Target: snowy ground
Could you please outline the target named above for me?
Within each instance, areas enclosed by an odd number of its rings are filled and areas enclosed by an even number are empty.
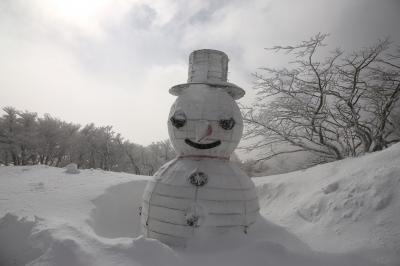
[[[382,152],[370,154],[360,158],[345,160],[283,175],[254,178],[260,196],[261,214],[257,223],[247,235],[230,235],[193,241],[186,249],[172,249],[155,240],[140,238],[138,209],[141,203],[141,196],[148,177],[94,170],[83,170],[78,174],[68,174],[62,169],[43,166],[23,167],[0,167],[0,265],[149,265],[153,266],[206,265],[238,266],[249,265],[299,266],[330,265],[366,266],[371,265],[400,266],[400,145],[396,145]]]

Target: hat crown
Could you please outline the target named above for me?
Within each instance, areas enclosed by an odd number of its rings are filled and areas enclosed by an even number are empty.
[[[188,79],[188,83],[212,83],[227,82],[228,66],[229,58],[224,52],[210,49],[203,49],[194,51],[190,54],[189,61]]]
[[[236,100],[244,96],[245,92],[243,89],[234,84],[227,81],[228,69],[228,56],[224,52],[210,49],[195,50],[189,55],[188,82],[184,84],[179,84],[172,87],[169,91],[172,95],[178,96],[182,94],[187,88],[201,84],[222,89],[226,91],[231,96]]]

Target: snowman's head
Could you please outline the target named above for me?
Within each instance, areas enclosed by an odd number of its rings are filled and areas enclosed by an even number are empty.
[[[179,96],[171,108],[168,121],[169,136],[175,149],[180,156],[208,156],[226,158],[232,153],[237,146],[242,135],[243,125],[242,117],[239,109],[235,101],[232,97],[225,89],[203,84],[192,84],[189,88],[185,89]]]

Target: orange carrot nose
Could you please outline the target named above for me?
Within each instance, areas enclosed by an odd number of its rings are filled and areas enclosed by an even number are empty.
[[[200,134],[197,141],[200,142],[205,139],[211,135],[213,131],[211,125],[208,123],[207,122],[207,127],[205,129],[202,133],[203,134]]]

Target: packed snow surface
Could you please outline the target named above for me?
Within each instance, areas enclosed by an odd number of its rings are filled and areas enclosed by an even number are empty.
[[[238,265],[311,266],[322,265],[326,266],[341,265],[356,266],[381,265],[400,266],[400,144],[383,151],[369,154],[359,158],[344,160],[282,175],[253,178],[259,194],[261,211],[256,224],[247,234],[237,234],[209,236],[205,235],[195,239],[185,248],[173,249],[153,239],[140,237],[139,212],[143,190],[149,177],[95,170],[80,170],[55,168],[44,166],[0,167],[0,265],[120,265],[183,266],[212,265],[231,266]]]

